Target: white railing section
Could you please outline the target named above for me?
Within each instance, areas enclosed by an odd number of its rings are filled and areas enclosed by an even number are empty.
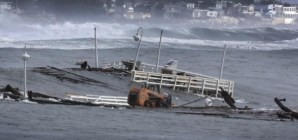
[[[219,79],[215,77],[205,75],[177,69],[171,69],[167,68],[166,70],[170,70],[174,74],[162,74],[161,71],[164,67],[162,66],[158,66],[158,71],[161,73],[154,73],[156,65],[145,63],[142,62],[139,67],[139,71],[133,71],[132,77],[132,81],[154,85],[158,85],[161,87],[171,87],[175,90],[177,88],[184,88],[188,93],[192,90],[200,90],[204,95],[204,91],[215,91],[216,93],[216,98],[220,90],[221,92],[220,87],[229,92],[233,97],[234,85],[234,81],[225,80],[223,79]],[[104,63],[104,64],[106,68],[112,67],[119,68],[125,68],[125,67],[122,62],[123,61],[112,61],[114,62],[110,62]],[[177,75],[178,73],[182,74],[184,75]]]
[[[213,78],[200,77],[188,76],[184,76],[167,74],[155,73],[139,71],[133,71],[133,75],[132,80],[136,82],[149,84],[150,85],[158,85],[161,87],[170,87],[174,89],[174,90],[177,88],[181,88],[186,89],[187,92],[190,92],[192,90],[200,90],[202,95],[204,95],[204,91],[215,91],[216,95],[215,96],[217,97],[219,92],[221,91],[220,88],[221,87],[225,90],[229,92],[233,97],[234,83],[233,81],[215,79]]]
[[[87,102],[91,102],[96,104],[111,105],[128,106],[130,105],[127,102],[127,97],[115,96],[107,96],[91,95],[78,95],[68,94],[66,95],[72,99],[78,99],[85,100]]]
[[[173,71],[174,74],[179,73],[184,73],[184,76],[195,76],[208,78],[212,78],[217,79],[217,78],[201,74],[191,72],[183,70],[176,69],[172,69],[168,68],[165,70],[169,70]],[[151,64],[145,63],[141,63],[140,69],[141,67],[142,69],[140,70],[147,72],[153,72],[155,71],[155,67],[157,66]],[[158,66],[158,71],[162,72],[161,71],[161,69],[165,67],[163,66]]]
[[[116,68],[124,68],[122,67],[123,65],[122,61],[113,61],[111,62],[106,62],[102,64],[104,64],[104,68],[109,68],[113,67]]]
[[[217,79],[217,78],[201,74],[191,72],[183,70],[175,69],[166,69],[169,70],[173,71],[174,74],[179,73],[184,73],[186,75],[191,76],[195,76],[208,78],[212,78]],[[147,63],[143,63],[143,61],[140,65],[139,71],[148,72],[154,72],[155,70],[156,65],[149,64]],[[103,63],[105,68],[110,68],[112,67],[117,68],[124,68],[124,66],[122,62],[123,61],[113,61],[109,62]],[[165,67],[161,66],[158,66],[158,71],[161,72],[161,69]]]

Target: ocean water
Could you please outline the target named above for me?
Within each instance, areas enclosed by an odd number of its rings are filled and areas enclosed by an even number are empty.
[[[211,76],[218,77],[220,71],[224,45],[227,46],[223,75],[223,79],[235,81],[234,96],[238,107],[251,107],[255,111],[264,111],[272,114],[279,109],[273,100],[275,97],[288,99],[284,104],[294,110],[298,109],[297,87],[298,71],[298,26],[271,26],[249,27],[236,26],[230,27],[212,27],[189,24],[183,26],[179,24],[117,23],[100,22],[96,23],[77,23],[67,22],[52,24],[27,23],[21,17],[12,17],[0,23],[0,85],[4,86],[8,84],[23,89],[23,61],[20,56],[24,53],[23,47],[27,44],[27,53],[31,56],[27,64],[28,68],[27,75],[27,89],[33,91],[61,97],[68,93],[126,96],[129,88],[129,77],[118,76],[100,72],[75,71],[75,73],[101,81],[109,86],[105,87],[98,85],[76,84],[30,71],[33,67],[41,67],[52,66],[60,68],[69,68],[78,67],[75,63],[80,60],[86,60],[91,67],[95,67],[94,52],[93,26],[97,27],[99,61],[100,65],[105,62],[134,59],[138,42],[133,41],[132,37],[141,25],[144,30],[139,57],[142,62],[155,64],[157,55],[160,30],[164,30],[161,53],[160,64],[164,64],[171,59],[179,60],[178,68]],[[150,139],[220,139],[224,140],[233,139],[293,139],[297,138],[296,127],[297,121],[278,121],[276,115],[263,116],[239,114],[233,111],[227,111],[231,116],[235,115],[241,119],[216,117],[199,115],[178,114],[175,112],[223,112],[218,110],[164,109],[139,108],[135,109],[53,105],[42,105],[30,102],[18,102],[7,100],[0,100],[1,109],[0,114],[0,139]],[[173,102],[178,105],[199,98],[193,95],[167,90],[167,92],[173,95]],[[220,100],[213,100],[214,105],[226,105]],[[204,101],[192,104],[196,106],[204,106]]]

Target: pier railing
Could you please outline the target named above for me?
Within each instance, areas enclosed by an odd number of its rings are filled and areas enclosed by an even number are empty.
[[[132,80],[133,81],[141,83],[145,83],[151,85],[157,85],[161,87],[166,87],[174,89],[174,90],[179,89],[184,89],[186,92],[197,91],[201,92],[202,95],[205,95],[207,91],[213,91],[215,92],[215,96],[217,97],[221,87],[227,91],[233,96],[234,85],[233,81],[224,80],[209,78],[201,77],[187,76],[175,75],[167,74],[155,73],[139,71],[133,71],[133,75]]]
[[[151,64],[145,63],[142,62],[139,67],[139,71],[132,71],[132,81],[154,85],[158,85],[161,87],[166,87],[171,88],[175,90],[178,89],[182,89],[188,92],[194,91],[199,92],[203,95],[208,94],[207,92],[214,92],[215,96],[217,97],[221,87],[233,96],[234,86],[234,81],[225,80],[223,79],[219,79],[215,77],[205,75],[186,71],[184,70],[175,69],[171,69],[167,68],[166,70],[168,70],[172,72],[172,74],[162,74],[161,70],[165,68],[162,66],[158,66],[158,69],[159,73],[155,73],[155,68],[156,66]],[[110,62],[104,63],[105,67],[109,67],[120,68],[125,69],[125,67],[122,62],[123,61],[113,61],[115,62]]]
[[[212,78],[217,79],[217,78],[201,74],[190,72],[184,70],[174,69],[169,69],[169,68],[166,70],[170,70],[174,72],[172,73],[184,73],[184,75],[193,76],[203,77],[208,78]],[[122,61],[113,61],[109,62],[103,63],[105,68],[108,68],[112,67],[116,68],[120,68],[124,69],[126,67],[124,66]],[[143,63],[140,64],[139,71],[148,72],[152,72],[152,74],[155,70],[155,67],[157,66],[150,64],[141,62]],[[161,66],[158,66],[158,71],[161,72],[161,70],[165,67]]]
[[[125,106],[129,106],[129,104],[127,102],[127,97],[111,96],[107,96],[91,95],[80,95],[68,94],[66,95],[72,99],[78,99],[83,100],[87,102],[91,102],[96,104],[113,105]]]

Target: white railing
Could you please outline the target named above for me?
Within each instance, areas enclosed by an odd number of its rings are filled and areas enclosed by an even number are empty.
[[[168,69],[170,68],[166,69],[169,70],[173,71],[173,74],[180,73],[184,73],[185,77],[186,75],[191,76],[195,76],[199,77],[210,78],[217,79],[217,78],[201,74],[191,72],[183,70],[175,69]],[[149,64],[147,63],[143,63],[143,61],[140,65],[139,71],[148,72],[154,72],[155,70],[156,65]],[[103,63],[105,68],[115,67],[116,68],[123,68],[124,65],[123,65],[122,61],[113,61],[109,62]],[[161,66],[158,66],[158,70],[161,74],[161,69],[165,67]]]
[[[158,71],[161,73],[154,73],[156,65],[145,63],[142,62],[139,67],[139,71],[133,71],[132,78],[131,80],[137,82],[141,83],[145,83],[154,85],[158,85],[161,87],[171,87],[175,90],[177,88],[182,88],[187,89],[187,92],[190,92],[190,90],[200,90],[204,95],[204,91],[215,91],[216,95],[215,96],[217,97],[221,87],[225,90],[229,92],[233,97],[234,85],[234,81],[225,80],[223,79],[219,79],[215,77],[205,75],[177,69],[171,69],[167,68],[166,70],[168,70],[172,71],[172,74],[162,74],[161,71],[164,67],[162,66],[158,66]],[[124,65],[123,65],[122,61],[116,61],[112,62],[104,63],[106,67],[116,67],[123,68]],[[182,74],[184,75],[177,75],[178,73]]]
[[[111,62],[106,62],[102,64],[104,64],[104,68],[112,68],[110,67],[118,68],[122,68],[123,64],[122,61],[113,61]]]
[[[87,102],[91,102],[96,104],[111,105],[128,106],[130,105],[127,102],[127,97],[115,96],[107,96],[91,95],[78,95],[68,94],[66,95],[72,99],[78,99],[85,100]]]
[[[166,70],[174,71],[173,72],[173,74],[182,73],[184,73],[184,76],[195,76],[199,77],[210,78],[217,79],[217,78],[201,74],[191,72],[183,70],[176,69],[172,69],[168,68]],[[154,65],[146,63],[141,63],[140,67],[141,69],[141,71],[148,72],[154,72],[155,70],[156,65]],[[161,74],[161,69],[165,67],[163,66],[158,66],[158,72],[159,70]]]
[[[184,76],[167,74],[155,73],[139,71],[133,71],[132,80],[133,81],[141,83],[145,83],[151,85],[158,85],[161,87],[170,87],[174,89],[174,90],[177,88],[181,88],[186,89],[188,93],[192,90],[200,90],[202,95],[203,93],[204,95],[204,91],[215,91],[216,95],[215,96],[217,97],[221,87],[225,90],[229,92],[233,96],[234,85],[234,81],[222,80],[211,78],[202,77],[196,76],[198,77],[192,76]]]

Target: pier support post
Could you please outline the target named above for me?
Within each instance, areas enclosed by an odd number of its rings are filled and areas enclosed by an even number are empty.
[[[26,44],[25,46],[25,52],[22,56],[22,58],[24,61],[24,98],[26,98],[27,87],[26,86],[26,61],[31,57],[27,54],[26,49]]]
[[[160,54],[161,48],[161,44],[162,38],[163,30],[161,30],[160,38],[159,47],[157,59],[155,70],[155,73],[157,73],[159,64]]]
[[[221,71],[220,72],[219,79],[221,79],[224,65],[225,56],[226,48],[226,44],[224,47],[224,52],[222,60]]]
[[[94,31],[95,43],[95,61],[96,65],[95,63],[96,67],[97,69],[98,67],[98,57],[97,46],[97,42],[96,31],[96,27],[94,27]]]

